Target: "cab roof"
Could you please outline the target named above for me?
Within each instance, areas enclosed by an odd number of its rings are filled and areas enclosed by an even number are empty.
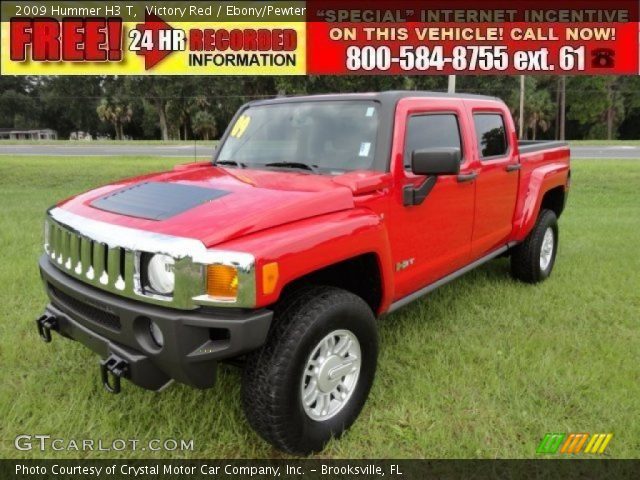
[[[319,94],[315,95],[287,96],[278,97],[270,99],[262,99],[249,102],[251,106],[260,105],[299,102],[320,101],[368,100],[378,101],[383,104],[390,104],[395,105],[400,99],[411,97],[425,97],[461,99],[489,100],[503,103],[501,99],[491,96],[472,94],[426,91],[404,90],[364,93]]]

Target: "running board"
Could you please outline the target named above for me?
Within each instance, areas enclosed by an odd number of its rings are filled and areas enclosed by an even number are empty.
[[[452,281],[464,274],[501,255],[511,248],[516,245],[516,242],[512,242],[504,246],[452,273],[429,285],[413,293],[408,295],[393,303],[391,305],[387,313],[392,313],[401,308],[431,292],[439,287]]]

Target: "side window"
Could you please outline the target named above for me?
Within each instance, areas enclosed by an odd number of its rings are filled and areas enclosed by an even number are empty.
[[[418,115],[409,117],[405,141],[404,164],[406,168],[410,168],[411,164],[411,154],[414,150],[436,148],[454,147],[462,150],[460,132],[456,115],[452,114],[427,114],[425,115]]]
[[[502,115],[498,114],[474,114],[474,121],[475,129],[478,141],[478,147],[481,159],[492,157],[502,156],[506,154],[508,149],[506,135],[506,131]]]

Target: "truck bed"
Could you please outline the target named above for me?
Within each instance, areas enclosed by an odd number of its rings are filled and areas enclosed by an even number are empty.
[[[564,141],[550,140],[520,140],[518,142],[519,152],[522,154],[532,153],[537,152],[543,150],[552,149],[560,147],[568,147],[568,143]]]

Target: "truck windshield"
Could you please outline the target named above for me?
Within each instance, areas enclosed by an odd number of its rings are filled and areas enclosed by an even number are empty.
[[[246,109],[237,119],[221,148],[217,159],[218,163],[256,168],[266,167],[299,169],[321,173],[337,174],[347,171],[372,169],[378,125],[378,103],[371,101],[314,101],[252,106]]]

